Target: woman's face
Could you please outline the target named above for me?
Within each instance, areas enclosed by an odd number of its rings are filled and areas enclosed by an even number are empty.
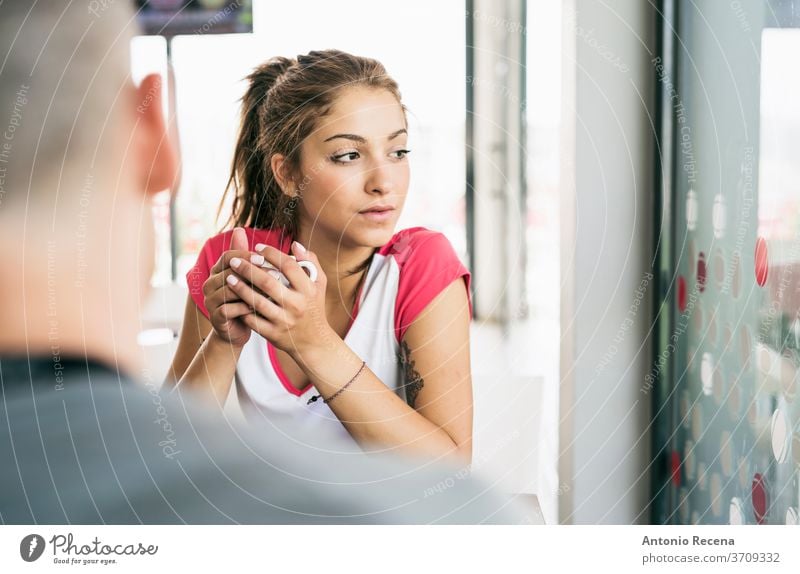
[[[302,201],[298,203],[300,223],[315,235],[320,232],[343,247],[367,246],[380,247],[390,240],[404,204],[409,182],[409,163],[406,157],[407,135],[405,118],[401,106],[389,91],[378,89],[357,87],[344,90],[337,99],[330,112],[318,122],[316,129],[304,142],[301,151],[301,181],[297,182]],[[384,212],[365,212],[378,208]]]

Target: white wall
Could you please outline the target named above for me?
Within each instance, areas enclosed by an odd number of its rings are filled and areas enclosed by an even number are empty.
[[[619,0],[609,4],[600,0],[564,0],[563,158],[562,173],[562,333],[560,410],[559,521],[567,524],[647,522],[650,398],[640,391],[651,350],[646,340],[655,278],[649,280],[642,299],[631,315],[637,291],[651,269],[653,213],[654,73],[649,60],[655,56],[655,8],[640,0]]]

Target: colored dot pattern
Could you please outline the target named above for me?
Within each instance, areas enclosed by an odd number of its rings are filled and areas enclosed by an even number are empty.
[[[676,255],[674,283],[670,283],[675,320],[673,391],[670,395],[674,422],[669,434],[668,522],[686,524],[798,524],[800,512],[800,401],[797,397],[800,386],[800,249],[791,254],[757,213],[758,201],[754,202],[747,221],[743,220],[742,182],[734,182],[729,192],[709,192],[698,182],[684,189],[684,211],[678,215],[678,237],[686,237]],[[731,177],[746,177],[745,168]]]

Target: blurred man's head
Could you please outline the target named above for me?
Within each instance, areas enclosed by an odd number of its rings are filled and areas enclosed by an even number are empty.
[[[4,241],[0,257],[4,272],[0,281],[0,308],[5,324],[0,333],[0,353],[48,351],[56,340],[62,353],[88,354],[108,360],[120,359],[123,367],[136,365],[127,347],[132,347],[154,262],[150,195],[170,187],[176,172],[177,158],[168,139],[162,113],[161,78],[149,75],[137,89],[131,81],[129,48],[136,26],[131,2],[118,0],[100,3],[85,2],[7,0],[0,5],[0,240]],[[125,349],[126,356],[115,356],[115,348]]]

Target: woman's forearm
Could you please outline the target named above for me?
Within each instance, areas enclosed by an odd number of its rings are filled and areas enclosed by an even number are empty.
[[[238,361],[242,351],[242,347],[233,345],[222,339],[212,330],[203,342],[194,358],[178,383],[177,388],[182,391],[199,392],[215,398],[219,404],[223,405],[228,395]]]
[[[443,429],[426,418],[410,406],[380,380],[366,365],[356,379],[328,405],[360,446],[366,450],[383,450],[403,452],[435,458],[452,458],[458,463],[470,463],[471,454],[460,451],[454,441]],[[313,350],[296,354],[295,360],[305,372],[323,398],[329,398],[352,379],[362,366],[362,359],[340,339],[333,345],[321,345]]]

